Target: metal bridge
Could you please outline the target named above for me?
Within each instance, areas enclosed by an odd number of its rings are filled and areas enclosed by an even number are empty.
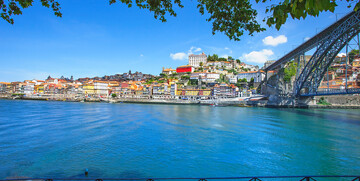
[[[295,181],[309,181],[332,180],[341,180],[356,181],[360,181],[360,175],[319,175],[317,176],[260,176],[230,177],[220,177],[198,178],[195,177],[191,178],[86,178],[33,178],[11,179],[5,179],[0,181],[71,181],[75,180],[84,181],[108,181],[106,180],[113,181],[153,181],[174,180],[179,180],[184,181],[188,180],[195,181],[200,181],[223,180],[237,180],[241,181],[245,180],[252,181],[278,180]]]
[[[329,89],[325,91],[318,91],[319,86],[328,68],[342,49],[357,35],[357,41],[360,47],[359,39],[360,25],[360,11],[355,12],[351,12],[322,31],[281,58],[265,69],[265,72],[283,67],[287,62],[293,61],[297,61],[298,69],[293,89],[293,95],[298,96],[334,95],[335,94],[349,94],[360,93],[360,89],[348,89],[347,84],[347,79],[348,75],[345,74],[346,80],[346,87],[341,90],[335,90]],[[305,59],[305,52],[315,48],[317,49],[306,63]],[[348,71],[348,55],[345,67],[346,67],[346,74]],[[300,69],[300,62],[302,56],[303,58],[303,67]]]

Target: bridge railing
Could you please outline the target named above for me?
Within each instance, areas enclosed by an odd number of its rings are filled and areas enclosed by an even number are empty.
[[[82,181],[156,181],[171,180],[188,181],[186,180],[196,181],[229,180],[237,180],[244,181],[242,180],[255,181],[276,180],[276,181],[280,180],[309,181],[332,180],[360,181],[360,175],[319,175],[315,176],[256,176],[234,177],[220,177],[198,178],[90,178],[86,177],[82,178],[32,178],[10,179],[4,179],[0,181],[77,181],[75,180]]]

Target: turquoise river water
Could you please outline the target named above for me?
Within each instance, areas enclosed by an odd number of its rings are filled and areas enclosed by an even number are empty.
[[[97,103],[82,103],[38,101],[0,100],[0,179],[18,177],[82,177],[85,169],[89,170],[89,177],[210,177],[276,175],[343,175],[360,173],[360,110],[310,109],[283,109],[261,108],[219,107],[188,105],[119,104]]]

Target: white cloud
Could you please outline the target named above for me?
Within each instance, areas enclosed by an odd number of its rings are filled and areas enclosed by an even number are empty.
[[[171,52],[170,57],[174,60],[186,60],[187,56],[187,54],[183,52],[180,52],[173,54]]]
[[[304,41],[308,41],[310,38],[311,37],[306,37],[305,36]]]
[[[230,48],[226,47],[224,49],[229,51],[230,54],[232,54],[232,50]]]
[[[192,54],[196,54],[194,53],[202,51],[202,49],[198,47],[192,46],[191,45],[190,49],[189,49],[187,54],[184,52],[172,53],[170,53],[170,57],[174,60],[186,60],[189,55]]]
[[[255,63],[262,64],[270,58],[275,53],[271,50],[267,49],[264,49],[260,51],[253,51],[247,54],[243,54],[243,57],[242,55],[241,59],[245,59],[247,62],[251,62]]]
[[[223,55],[219,58],[228,58],[228,55],[226,53],[225,55]]]
[[[188,54],[192,54],[196,52],[200,52],[202,49],[201,48],[192,46],[188,51]]]
[[[287,41],[287,37],[285,35],[281,35],[275,38],[271,36],[268,36],[266,37],[262,40],[265,45],[276,46],[280,44],[286,43]]]
[[[141,54],[140,53],[140,57],[143,57],[145,55]]]
[[[202,49],[198,47],[192,46],[191,45],[190,49],[189,49],[187,54],[183,52],[173,53],[175,54],[171,53],[170,52],[170,57],[174,60],[186,60],[188,56],[188,55],[193,54],[197,52],[203,51],[202,50]]]
[[[337,56],[341,57],[346,56],[346,53],[339,53]]]

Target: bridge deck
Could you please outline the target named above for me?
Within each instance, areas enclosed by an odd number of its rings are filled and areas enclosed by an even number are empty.
[[[360,94],[360,89],[358,88],[354,88],[356,89],[333,89],[322,91],[318,91],[315,93],[310,93],[300,94],[301,97],[318,96],[334,95],[349,94]]]

